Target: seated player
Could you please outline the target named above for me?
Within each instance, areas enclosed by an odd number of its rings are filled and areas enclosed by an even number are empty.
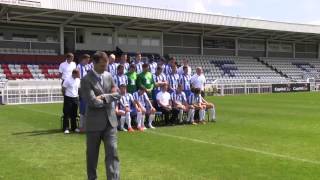
[[[211,103],[207,102],[201,95],[202,100],[201,104],[206,107],[204,108],[209,111],[209,120],[213,122],[216,122],[216,116],[215,107],[213,103]]]
[[[117,68],[117,74],[114,76],[113,77],[114,81],[118,88],[121,84],[129,85],[128,84],[128,78],[124,73],[124,67],[123,65],[119,65]]]
[[[198,124],[195,122],[204,123],[205,117],[205,108],[207,108],[203,105],[202,104],[201,90],[198,88],[197,87],[194,91],[194,93],[191,93],[189,97],[189,108],[190,108],[189,112],[191,111],[188,116],[188,120],[191,124],[196,125]],[[195,115],[196,111],[199,116],[195,120]]]
[[[168,86],[169,85],[165,84],[163,86],[162,84],[161,91],[157,94],[156,98],[158,106],[158,110],[162,112],[164,114],[165,118],[165,123],[168,124],[169,124],[169,119],[172,109],[172,103],[170,93],[166,90],[168,90]],[[170,119],[170,123],[173,123],[173,119]]]
[[[181,90],[183,89],[181,84],[178,84],[177,90],[171,94],[172,106],[173,106],[172,119],[176,120],[178,117],[178,121],[180,124],[183,123],[183,114],[184,112],[188,112],[188,106],[187,99],[185,93]]]
[[[204,124],[205,124],[205,111],[208,110],[209,110],[210,114],[209,118],[210,117],[212,121],[215,121],[215,108],[213,104],[212,103],[208,103],[201,95],[201,90],[200,88],[196,88],[193,94],[190,95],[189,100],[189,104],[191,104],[194,109],[195,110],[199,112],[199,123]]]
[[[120,87],[120,93],[121,97],[119,101],[118,100],[118,104],[116,107],[116,112],[117,116],[120,116],[120,131],[127,131],[132,132],[134,131],[131,125],[131,114],[133,107],[138,108],[138,107],[134,100],[132,95],[128,93],[127,94],[126,86],[125,84],[121,84]],[[124,128],[124,124],[126,123],[127,124],[128,130]]]
[[[146,128],[144,124],[145,115],[149,115],[148,126],[149,128],[153,129],[155,128],[152,124],[155,118],[155,113],[156,111],[149,99],[144,87],[140,87],[138,91],[133,94],[133,96],[134,100],[137,105],[136,109],[137,113],[137,116],[136,120],[137,124],[137,128],[139,131],[143,131],[147,129]]]

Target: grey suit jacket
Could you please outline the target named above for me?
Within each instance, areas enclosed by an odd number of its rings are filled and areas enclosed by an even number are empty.
[[[115,128],[118,124],[117,119],[114,108],[112,105],[112,103],[120,98],[120,95],[117,93],[112,93],[111,91],[115,84],[112,77],[110,73],[105,72],[103,76],[103,88],[97,77],[93,71],[90,71],[81,81],[81,88],[80,92],[82,97],[86,103],[86,112],[85,116],[86,122],[86,131],[90,132],[91,131],[101,131],[105,129],[107,125],[107,121],[109,121],[111,126]],[[95,98],[101,95],[105,97],[105,101],[99,100]]]

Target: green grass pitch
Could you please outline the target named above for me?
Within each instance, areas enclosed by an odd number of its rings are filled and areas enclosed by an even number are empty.
[[[158,128],[141,133],[119,133],[119,150],[121,165],[121,179],[140,180],[249,180],[305,180],[320,179],[320,93],[300,93],[298,94],[277,94],[223,97],[209,97],[208,100],[215,103],[217,108],[217,123],[209,123],[205,125],[191,126],[190,125]],[[44,105],[28,105],[0,106],[0,179],[9,180],[37,180],[56,179],[79,180],[86,179],[85,158],[85,136],[77,134],[64,135],[59,131],[60,121],[61,104],[48,104]],[[101,148],[98,173],[100,179],[105,179],[104,158],[104,153]]]

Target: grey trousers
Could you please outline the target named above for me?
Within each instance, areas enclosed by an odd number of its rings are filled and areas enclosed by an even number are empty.
[[[86,154],[87,162],[87,172],[88,180],[95,180],[97,179],[97,175],[96,171],[97,167],[99,154],[99,150],[101,142],[102,140],[104,143],[105,155],[105,165],[107,174],[106,175],[108,180],[118,180],[120,179],[119,168],[119,159],[117,149],[117,128],[113,128],[109,123],[104,131],[91,132],[87,132],[87,150]]]

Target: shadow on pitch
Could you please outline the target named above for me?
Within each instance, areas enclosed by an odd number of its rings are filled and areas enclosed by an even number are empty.
[[[13,133],[11,134],[17,136],[21,135],[34,136],[47,135],[58,134],[62,133],[61,129],[51,129],[49,130],[43,130],[37,131],[21,132]]]

